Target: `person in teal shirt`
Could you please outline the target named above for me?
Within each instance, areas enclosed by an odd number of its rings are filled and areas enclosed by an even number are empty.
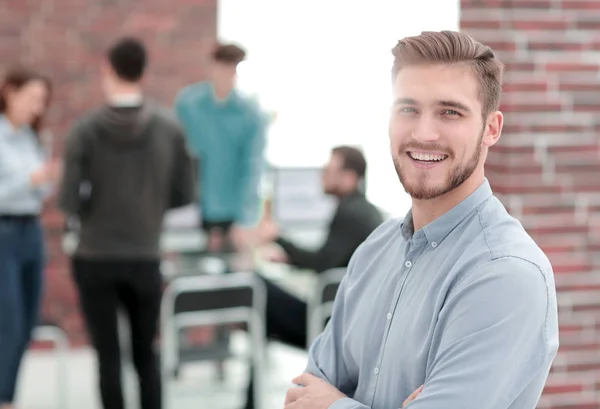
[[[222,245],[221,238],[228,236],[237,244],[244,243],[247,231],[257,223],[260,215],[260,203],[259,186],[264,155],[266,118],[256,102],[242,95],[235,87],[238,64],[245,60],[246,54],[244,50],[234,44],[218,45],[211,55],[211,63],[208,80],[188,85],[178,93],[175,103],[175,112],[187,136],[190,147],[199,159],[200,206],[202,217],[202,225],[209,235],[209,248],[216,249]]]

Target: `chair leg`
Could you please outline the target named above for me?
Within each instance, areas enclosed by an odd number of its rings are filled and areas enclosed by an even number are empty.
[[[252,343],[251,354],[250,358],[253,362],[252,369],[253,367],[253,380],[254,378],[253,386],[254,408],[263,408],[265,403],[263,390],[264,366],[263,368],[264,359],[263,354],[265,350],[264,332],[262,320],[254,315],[250,327],[250,334]]]

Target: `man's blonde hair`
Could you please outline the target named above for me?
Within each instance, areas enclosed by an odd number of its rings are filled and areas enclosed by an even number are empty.
[[[452,31],[442,31],[440,32],[424,32],[417,36],[409,37],[400,40],[392,51],[394,58],[392,73],[394,80],[402,67],[429,64],[464,64],[470,67],[475,75],[479,84],[479,96],[483,107],[482,112],[484,118],[491,112],[499,109],[502,90],[502,79],[504,71],[504,65],[495,56],[493,50],[464,33]]]

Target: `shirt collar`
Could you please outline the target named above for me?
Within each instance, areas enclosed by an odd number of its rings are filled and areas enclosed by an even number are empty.
[[[486,177],[483,183],[469,196],[450,210],[432,222],[425,226],[418,232],[414,233],[414,225],[412,215],[412,208],[408,213],[403,222],[401,227],[402,235],[407,241],[416,236],[421,232],[426,240],[432,243],[440,244],[456,226],[482,203],[492,195],[492,190]]]
[[[113,96],[110,100],[109,104],[114,107],[137,107],[141,105],[143,98],[140,93],[130,93],[126,94],[122,94]]]
[[[222,99],[220,99],[216,96],[216,92],[214,87],[212,83],[208,82],[210,90],[210,96],[213,102],[217,106],[221,106],[225,107],[231,104],[234,104],[237,99],[237,92],[235,86],[226,97]]]

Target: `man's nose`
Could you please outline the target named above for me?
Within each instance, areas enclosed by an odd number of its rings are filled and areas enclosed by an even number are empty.
[[[418,141],[422,142],[426,142],[437,141],[439,138],[439,131],[435,123],[434,119],[424,115],[422,115],[419,119],[412,133],[412,138]]]

